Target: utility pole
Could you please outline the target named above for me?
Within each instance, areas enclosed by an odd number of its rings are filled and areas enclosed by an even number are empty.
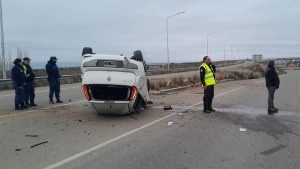
[[[168,71],[170,67],[170,62],[169,64],[170,60],[169,55],[169,39],[168,30],[169,26],[168,25],[169,19],[178,15],[185,13],[187,11],[182,11],[184,12],[180,12],[176,14],[170,16],[166,18],[166,26],[167,40],[167,51],[168,65]]]
[[[208,57],[209,49],[209,45],[208,40],[209,36],[210,36],[220,31],[215,31],[215,32],[208,34],[207,35],[207,55]]]
[[[3,22],[2,7],[2,0],[0,0],[0,20],[1,36],[1,42],[2,58],[2,63],[3,73],[2,71],[3,75],[3,79],[6,79],[6,66],[5,61],[6,63],[5,52],[4,41],[4,37]]]

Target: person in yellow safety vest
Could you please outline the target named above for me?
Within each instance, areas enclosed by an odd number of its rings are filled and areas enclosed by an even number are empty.
[[[212,103],[214,96],[214,85],[216,84],[215,75],[216,69],[214,65],[212,65],[211,59],[207,56],[206,55],[203,59],[203,63],[200,67],[200,79],[204,90],[204,94],[203,101],[204,107],[203,111],[204,113],[208,113],[215,112],[215,111],[212,107]]]
[[[22,64],[24,71],[25,77],[24,94],[25,98],[24,96],[25,105],[28,107],[35,106],[38,106],[35,103],[35,84],[34,86],[35,74],[33,72],[32,67],[31,69],[30,63],[31,59],[27,57],[26,56],[23,60],[23,66]]]

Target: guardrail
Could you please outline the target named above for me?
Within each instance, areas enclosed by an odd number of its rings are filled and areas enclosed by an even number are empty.
[[[81,81],[81,74],[76,74],[78,75],[62,75],[60,78],[61,84],[63,84],[76,83]],[[0,79],[0,90],[11,89],[12,87],[12,83],[11,79]],[[36,86],[38,87],[43,86],[47,86],[48,84],[47,76],[42,76],[40,77],[36,77],[35,82]]]

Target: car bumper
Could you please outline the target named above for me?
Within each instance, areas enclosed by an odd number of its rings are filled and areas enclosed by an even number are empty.
[[[94,108],[97,113],[100,114],[117,115],[121,115],[128,114],[132,112],[133,112],[133,107],[132,109],[133,103],[129,101],[95,101],[91,100],[90,103]]]

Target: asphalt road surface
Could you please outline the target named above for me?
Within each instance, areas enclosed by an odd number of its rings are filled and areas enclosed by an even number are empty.
[[[12,97],[10,91],[1,92],[0,125],[0,168],[19,169],[51,168],[98,169],[131,169],[136,168],[191,169],[198,168],[247,169],[258,168],[275,169],[300,168],[299,160],[300,156],[300,71],[291,71],[287,74],[281,76],[281,85],[276,94],[276,106],[281,110],[274,116],[267,116],[267,91],[263,79],[227,82],[216,85],[215,92],[214,106],[217,110],[216,114],[202,114],[202,102],[203,92],[201,88],[197,87],[169,93],[164,95],[155,95],[150,98],[155,102],[140,113],[122,116],[98,116],[83,99],[81,88],[75,85],[64,85],[62,93],[65,103],[60,105],[48,105],[48,100],[39,97],[47,95],[47,88],[38,88],[38,102],[40,107],[26,111],[11,111],[6,105]],[[162,108],[165,103],[173,105],[173,110],[165,111]]]

